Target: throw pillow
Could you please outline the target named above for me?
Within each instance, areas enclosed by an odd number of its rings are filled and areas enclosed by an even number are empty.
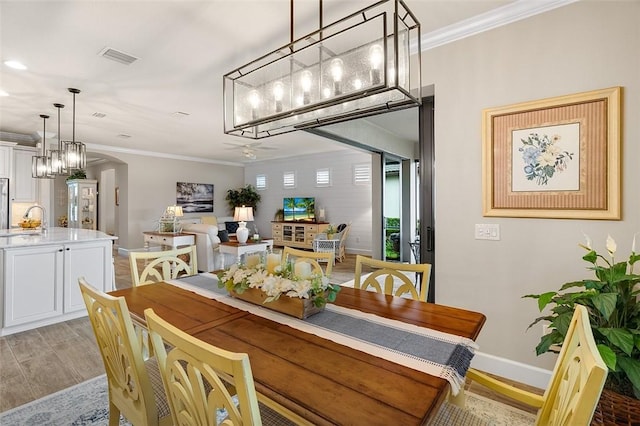
[[[235,234],[239,226],[238,222],[225,222],[225,228],[229,235],[230,234]]]
[[[219,230],[218,232],[218,236],[221,242],[229,242],[229,238],[227,230],[226,229],[224,230]]]

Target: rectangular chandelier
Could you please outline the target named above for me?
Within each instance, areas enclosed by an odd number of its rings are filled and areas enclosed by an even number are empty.
[[[421,101],[421,73],[420,24],[402,0],[382,0],[290,43],[224,75],[223,79],[224,133],[257,139],[419,105]],[[411,61],[411,40],[416,48],[417,60]]]

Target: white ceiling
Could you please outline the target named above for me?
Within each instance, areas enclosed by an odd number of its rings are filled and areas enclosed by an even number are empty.
[[[122,0],[100,1],[87,0],[65,1],[4,1],[0,1],[0,55],[2,60],[19,60],[29,68],[22,72],[0,64],[0,88],[11,96],[0,97],[0,131],[28,135],[36,140],[35,132],[43,130],[39,114],[50,114],[46,131],[57,131],[57,112],[52,103],[63,103],[61,133],[62,139],[71,139],[72,96],[66,89],[74,86],[82,91],[76,98],[76,139],[87,143],[89,147],[108,146],[115,150],[137,150],[238,163],[251,161],[230,144],[245,145],[255,141],[223,134],[222,118],[222,75],[229,71],[287,43],[289,39],[289,0],[131,1]],[[423,35],[438,34],[462,21],[467,25],[478,15],[497,14],[506,7],[524,1],[442,0],[406,0],[407,4],[421,22]],[[301,131],[261,140],[262,146],[276,149],[256,149],[256,157],[261,160],[341,149],[337,143]],[[317,0],[296,0],[296,37],[318,28]],[[372,3],[372,0],[324,0],[324,20],[325,24]],[[140,59],[130,65],[124,65],[97,55],[106,47],[118,49]],[[93,113],[104,113],[105,118],[95,118]],[[175,112],[184,112],[190,115],[178,117]],[[388,129],[393,123],[383,123]]]

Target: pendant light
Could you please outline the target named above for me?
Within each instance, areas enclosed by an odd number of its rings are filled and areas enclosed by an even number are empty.
[[[50,117],[47,115],[40,115],[41,118],[43,118],[43,131],[41,141],[41,155],[32,157],[32,177],[40,179],[48,179],[54,177],[51,171],[51,165],[50,158],[46,154],[46,120]]]
[[[73,116],[72,137],[72,141],[64,141],[64,154],[66,167],[70,174],[71,170],[84,169],[86,166],[86,147],[84,143],[75,141],[75,96],[80,93],[80,90],[73,88],[68,88],[68,91],[73,94]]]
[[[60,133],[60,109],[65,107],[63,104],[55,103],[53,104],[58,110],[58,145],[56,150],[50,150],[49,155],[50,160],[51,164],[51,170],[52,174],[57,175],[65,175],[70,174],[66,166],[66,162],[65,153],[62,145]]]
[[[319,0],[319,29],[294,41],[294,0],[290,0],[290,41],[291,42],[223,75],[224,133],[255,139],[259,139],[297,130],[302,130],[421,105],[421,25],[403,0],[378,0],[363,9],[327,25],[323,24],[323,0]]]

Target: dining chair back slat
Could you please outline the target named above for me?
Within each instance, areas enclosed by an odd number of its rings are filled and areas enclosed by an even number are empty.
[[[168,397],[174,424],[216,425],[219,410],[227,410],[223,425],[254,425],[271,424],[288,425],[293,424],[272,410],[258,403],[249,357],[246,353],[234,353],[204,342],[184,332],[161,318],[149,307],[144,312],[153,346],[156,354],[166,393]],[[237,406],[228,389],[233,389],[237,397]]]
[[[466,379],[491,389],[496,393],[538,409],[535,426],[586,426],[590,425],[607,377],[608,370],[597,348],[590,323],[587,308],[581,305],[575,305],[575,309],[551,377],[549,385],[542,396],[513,386],[472,368],[467,371]],[[445,403],[439,412],[433,424],[439,426],[448,426],[452,416],[462,417],[469,420],[458,424],[463,425],[478,425],[479,418],[464,408],[464,393],[462,392],[456,397],[452,398],[450,403]]]
[[[159,251],[129,252],[130,266],[133,286],[143,285],[166,280],[175,279],[180,276],[197,275],[197,258],[196,245],[171,250]]]
[[[296,249],[288,246],[283,248],[283,262],[288,262],[292,260],[296,263],[301,262],[305,262],[310,264],[313,272],[315,273],[322,274],[328,277],[330,276],[333,270],[334,258],[335,254],[332,252],[314,252]],[[319,262],[320,261],[326,262],[326,269],[323,270]]]
[[[172,424],[167,402],[163,397],[162,386],[159,381],[155,384],[159,386],[154,393],[154,384],[151,378],[159,375],[150,375],[142,355],[142,345],[135,332],[127,305],[123,297],[113,297],[94,288],[81,276],[79,283],[82,296],[88,311],[89,317],[105,367],[109,391],[109,411],[110,425],[119,424],[120,413],[133,425],[147,425]],[[156,400],[155,394],[160,395],[160,400]]]
[[[358,255],[356,259],[354,282],[354,287],[360,289],[366,290],[372,288],[377,292],[395,296],[401,296],[408,293],[413,299],[426,302],[427,298],[431,269],[431,264],[411,264],[385,261],[369,258],[364,256]],[[373,268],[373,272],[365,276],[362,273],[363,265]],[[411,273],[415,274],[417,283],[413,282],[410,277]]]

